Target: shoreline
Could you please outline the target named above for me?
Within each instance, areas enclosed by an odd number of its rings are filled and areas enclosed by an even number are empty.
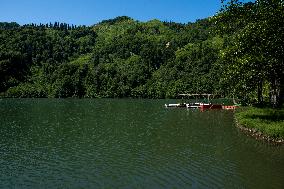
[[[284,139],[280,138],[277,139],[261,132],[258,130],[254,128],[250,128],[246,127],[245,126],[240,124],[237,119],[235,115],[234,117],[234,121],[235,119],[236,126],[240,131],[244,133],[248,136],[260,141],[264,141],[271,144],[279,145],[283,145],[284,143]]]

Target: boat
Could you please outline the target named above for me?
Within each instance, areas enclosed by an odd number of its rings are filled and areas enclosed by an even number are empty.
[[[222,109],[229,110],[234,110],[240,107],[238,106],[240,105],[235,105],[231,106],[222,106]]]
[[[165,107],[170,108],[182,108],[187,107],[187,104],[185,103],[179,103],[175,104],[165,104]]]
[[[200,104],[200,108],[203,109],[222,109],[222,105],[220,104],[213,104],[209,103],[211,104]]]
[[[187,106],[185,107],[190,108],[199,108],[201,103],[190,103],[185,105]]]
[[[208,109],[218,109],[233,110],[239,107],[239,105],[235,103],[235,101],[233,98],[234,104],[234,105],[227,106],[227,105],[220,104],[216,104],[210,103],[210,98],[211,96],[215,97],[214,96],[213,94],[179,94],[179,96],[184,97],[194,97],[196,98],[196,102],[194,103],[185,103],[169,104],[165,104],[165,107],[170,108],[178,108],[183,107],[181,108],[187,107],[185,108],[191,109],[198,108],[202,110],[202,111]],[[202,101],[204,102],[198,102],[197,99],[199,97],[206,97],[208,98]]]

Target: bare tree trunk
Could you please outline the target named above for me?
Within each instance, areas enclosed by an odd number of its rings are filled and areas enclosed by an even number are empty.
[[[274,108],[280,108],[281,106],[280,87],[281,89],[280,84],[280,80],[277,78],[273,78],[272,82],[271,83],[271,87],[270,94],[271,98],[270,100],[273,107]]]
[[[284,98],[284,72],[281,76],[280,81],[280,94],[279,99],[280,97],[279,102],[279,106],[281,109],[283,104]]]

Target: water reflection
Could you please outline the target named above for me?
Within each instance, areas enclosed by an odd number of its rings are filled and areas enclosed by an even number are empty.
[[[134,188],[283,188],[284,173],[283,164],[283,147],[276,147],[262,143],[246,136],[235,128],[232,111],[216,110],[202,112],[194,110],[178,109],[165,109],[162,105],[168,102],[164,100],[139,100],[123,99],[119,100],[107,99],[25,99],[13,100],[5,99],[0,102],[1,117],[0,122],[0,161],[1,165],[0,182],[0,188]]]

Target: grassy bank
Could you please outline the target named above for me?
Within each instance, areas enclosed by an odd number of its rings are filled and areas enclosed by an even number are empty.
[[[255,135],[256,137],[261,135],[271,139],[282,140],[284,139],[284,110],[278,110],[267,108],[263,108],[245,107],[247,108],[243,108],[239,109],[237,113],[235,114],[238,124],[243,127],[248,129],[250,132],[255,133],[259,133]]]

